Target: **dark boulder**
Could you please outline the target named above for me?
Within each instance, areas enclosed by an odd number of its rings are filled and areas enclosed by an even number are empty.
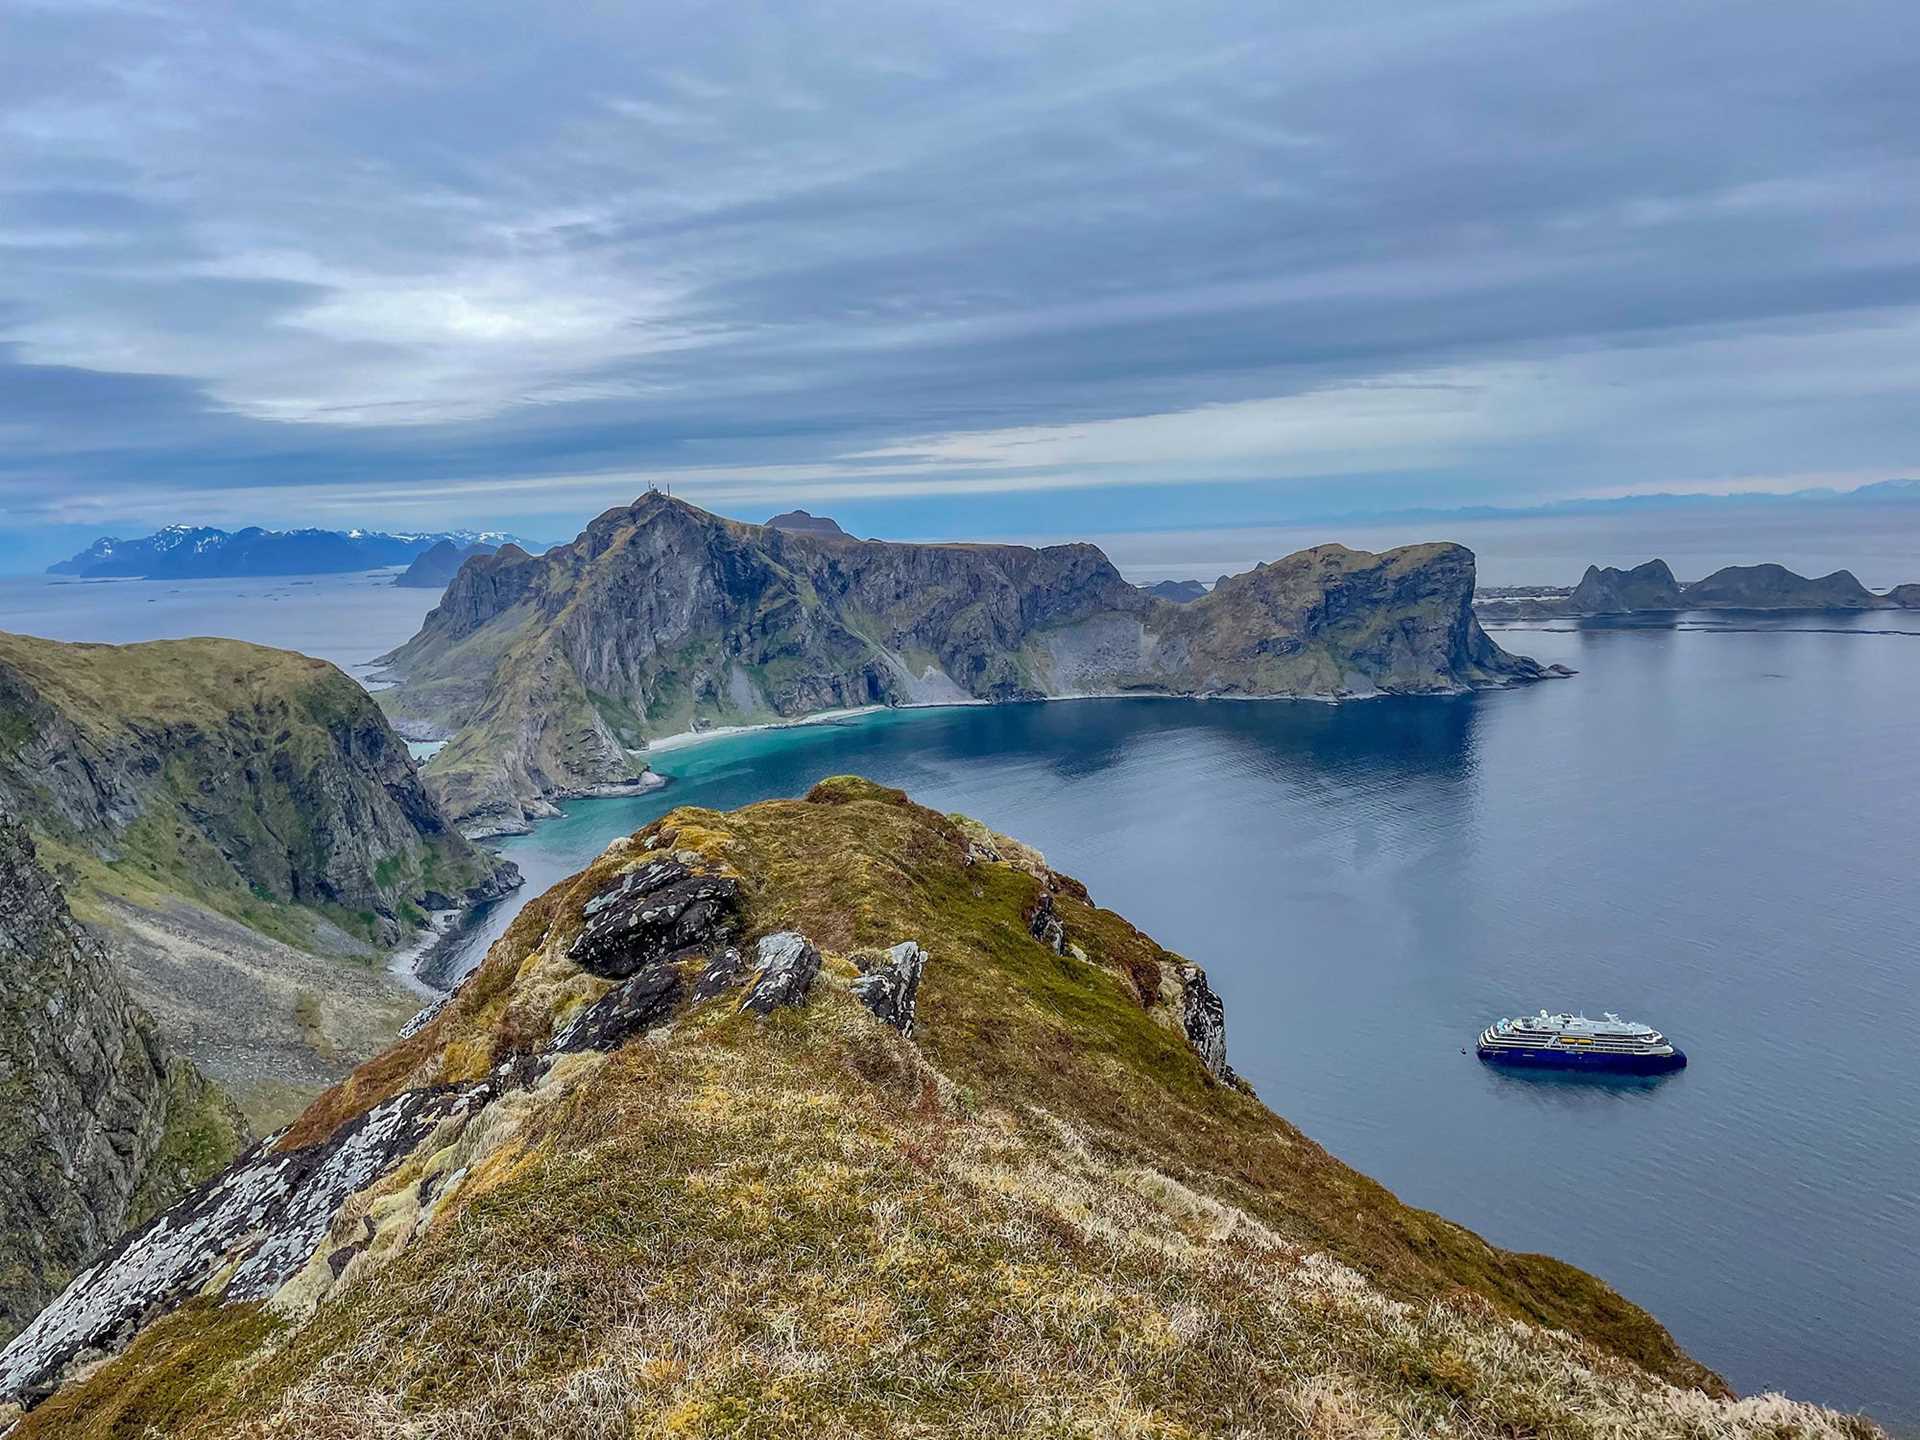
[[[679,964],[670,961],[655,963],[620,984],[576,1016],[549,1046],[549,1053],[560,1054],[590,1050],[613,1051],[630,1038],[671,1020],[685,989]]]
[[[680,952],[724,941],[731,936],[738,924],[739,882],[731,877],[693,868],[675,859],[659,859],[620,877],[617,883],[592,899],[582,910],[588,924],[569,950],[569,958],[601,978],[624,980],[648,965]]]

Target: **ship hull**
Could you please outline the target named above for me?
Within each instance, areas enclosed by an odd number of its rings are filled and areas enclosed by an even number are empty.
[[[1559,1049],[1502,1047],[1498,1048],[1478,1047],[1479,1058],[1485,1063],[1510,1068],[1546,1069],[1591,1073],[1659,1074],[1684,1068],[1687,1063],[1685,1054],[1676,1048],[1670,1055],[1635,1055],[1571,1051]]]

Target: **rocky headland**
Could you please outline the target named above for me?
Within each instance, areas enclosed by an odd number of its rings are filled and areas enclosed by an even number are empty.
[[[73,1436],[719,1434],[1563,1435],[1869,1438],[1870,1423],[1773,1396],[1738,1400],[1646,1314],[1592,1277],[1546,1257],[1505,1252],[1352,1172],[1263,1105],[1227,1068],[1224,1010],[1199,967],[1157,945],[1024,845],[861,780],[840,777],[798,800],[664,815],[528,906],[462,988],[273,1138],[102,1256],[0,1354],[0,1401],[22,1411],[15,1440]]]
[[[1556,672],[1503,650],[1482,632],[1472,612],[1473,554],[1456,544],[1417,545],[1377,555],[1324,545],[1222,580],[1207,596],[1177,605],[1130,585],[1094,545],[897,544],[729,521],[658,493],[599,516],[575,542],[535,558],[512,546],[464,565],[416,637],[386,659],[400,683],[379,697],[405,734],[449,741],[423,772],[439,801],[471,835],[523,830],[561,798],[634,782],[650,739],[709,726],[759,723],[858,706],[1123,694],[1338,698],[1384,694],[1440,694],[1538,679]]]
[[[450,540],[440,540],[417,557],[393,582],[397,587],[443,590],[466,560],[495,553],[499,546],[478,542],[462,545]]]

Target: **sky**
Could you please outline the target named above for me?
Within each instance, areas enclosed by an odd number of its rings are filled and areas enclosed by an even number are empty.
[[[188,523],[509,529],[556,540],[653,484],[743,517],[804,504],[864,532],[911,536],[1098,533],[1669,490],[1787,490],[1920,474],[1920,22],[1909,0],[1797,3],[1130,4],[782,0],[777,4],[279,3],[0,0],[0,569],[45,563],[95,536]]]

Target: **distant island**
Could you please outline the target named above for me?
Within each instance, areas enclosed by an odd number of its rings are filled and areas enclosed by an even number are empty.
[[[1139,587],[1148,594],[1178,604],[1189,603],[1203,598],[1208,592],[1207,586],[1201,581],[1189,579],[1185,580],[1167,580]]]
[[[847,534],[831,517],[813,515],[802,508],[775,515],[765,523],[771,529],[822,535],[838,536]]]
[[[1775,563],[1723,567],[1700,581],[1679,582],[1665,560],[1654,559],[1627,570],[1590,565],[1577,587],[1502,586],[1477,593],[1474,610],[1482,619],[1521,619],[1668,612],[1708,609],[1757,610],[1863,610],[1920,608],[1920,584],[1903,584],[1881,594],[1868,589],[1848,570],[1810,579]]]
[[[408,564],[443,542],[457,549],[481,544],[493,549],[516,538],[503,533],[463,531],[397,534],[357,529],[338,531],[312,528],[282,531],[251,527],[231,532],[213,527],[171,525],[143,538],[101,537],[75,556],[48,567],[46,574],[90,579],[115,578],[177,579],[350,573]],[[537,552],[546,547],[519,540],[522,547]]]
[[[482,541],[461,545],[450,539],[442,539],[417,557],[404,573],[394,579],[397,587],[443,590],[466,560],[478,556],[489,556],[497,553],[500,546]]]

